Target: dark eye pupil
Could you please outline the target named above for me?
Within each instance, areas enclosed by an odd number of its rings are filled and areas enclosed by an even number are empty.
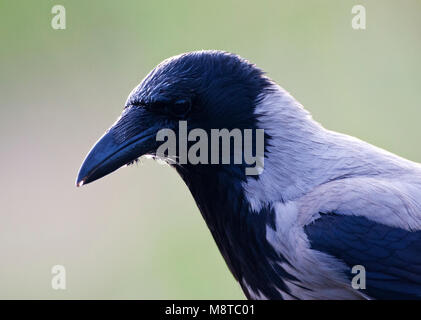
[[[186,100],[178,100],[180,101],[176,101],[174,105],[173,104],[172,112],[175,116],[179,117],[183,117],[187,115],[190,110],[191,104],[190,106],[190,101]]]

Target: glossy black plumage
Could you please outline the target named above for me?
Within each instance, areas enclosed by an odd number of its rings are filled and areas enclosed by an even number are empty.
[[[345,275],[351,279],[356,275],[351,273],[352,266],[361,264],[362,261],[366,270],[366,288],[363,292],[376,299],[418,299],[421,295],[421,249],[421,231],[409,231],[394,227],[387,226],[360,216],[339,215],[331,213],[323,215],[313,223],[305,227],[312,248],[329,254],[343,261],[349,267]]]
[[[266,240],[266,231],[268,226],[275,229],[275,213],[272,208],[265,207],[258,212],[251,212],[249,205],[245,198],[241,184],[242,180],[240,172],[234,175],[223,170],[214,171],[191,168],[185,170],[179,168],[177,169],[189,188],[211,232],[220,251],[234,276],[240,283],[247,297],[250,297],[249,289],[272,299],[282,299],[279,289],[285,292],[290,293],[283,280],[294,280],[299,284],[299,280],[285,271],[279,264],[289,262],[272,247]],[[246,280],[247,288],[242,280]],[[227,167],[226,170],[234,170]]]

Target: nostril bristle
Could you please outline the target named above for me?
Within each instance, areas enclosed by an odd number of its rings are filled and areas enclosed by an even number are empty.
[[[127,163],[126,166],[130,166],[136,164],[137,164],[141,161],[139,160],[141,159],[137,158]]]

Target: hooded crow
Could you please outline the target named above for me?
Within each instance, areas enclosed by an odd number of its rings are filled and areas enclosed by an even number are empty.
[[[93,147],[82,164],[76,182],[78,186],[92,182],[145,155],[162,158],[175,168],[190,190],[230,270],[248,299],[421,299],[421,165],[402,158],[350,136],[326,130],[287,92],[270,79],[256,66],[234,54],[218,51],[199,51],[187,53],[167,59],[154,68],[130,94],[121,116]],[[158,154],[157,150],[162,143],[156,137],[162,129],[172,130],[179,139],[180,123],[185,123],[188,131],[199,129],[209,133],[214,129],[264,130],[264,156],[261,160],[264,165],[257,175],[248,175],[245,169],[252,165],[244,160],[238,162],[206,163],[181,162],[181,147],[173,153]]]

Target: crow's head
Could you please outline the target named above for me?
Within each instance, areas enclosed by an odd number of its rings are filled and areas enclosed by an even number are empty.
[[[166,60],[156,67],[129,95],[122,115],[94,146],[83,163],[76,182],[78,186],[94,181],[145,155],[162,158],[174,166],[189,188],[220,250],[235,278],[240,282],[247,297],[280,297],[280,290],[289,291],[284,280],[293,281],[298,280],[282,266],[291,266],[288,262],[266,238],[267,230],[277,229],[274,202],[282,203],[296,197],[320,182],[317,172],[327,146],[320,138],[326,135],[294,98],[264,75],[262,71],[252,64],[236,55],[217,51],[199,51],[180,55]],[[218,148],[215,164],[212,136],[215,131],[229,133],[229,148]],[[189,153],[199,145],[204,133],[209,140],[205,140],[205,147],[198,148],[201,159],[203,151],[206,161],[193,163]],[[235,145],[238,131],[241,135],[241,158],[239,162],[234,161],[238,150]],[[172,139],[176,141],[176,148],[168,148],[167,154],[161,152],[161,147]],[[246,156],[250,148],[254,156],[261,163],[253,167]],[[264,161],[264,170],[249,178],[249,169],[261,168]],[[227,149],[231,158],[225,163],[224,153]],[[246,139],[247,132],[252,132],[252,141]],[[167,141],[160,136],[165,130]],[[231,144],[231,132],[233,137],[234,149]],[[259,152],[263,144],[264,154]],[[278,241],[278,236],[270,236]]]
[[[146,77],[132,92],[128,98],[121,116],[111,128],[100,139],[88,154],[80,170],[77,180],[77,186],[89,183],[110,173],[122,166],[132,162],[143,155],[155,155],[158,147],[162,142],[157,140],[157,133],[162,129],[170,129],[178,136],[180,121],[185,121],[188,131],[199,128],[208,132],[212,129],[252,129],[256,127],[255,107],[259,99],[266,90],[271,90],[272,82],[254,65],[236,55],[218,51],[198,51],[184,54],[165,60],[149,73]]]

